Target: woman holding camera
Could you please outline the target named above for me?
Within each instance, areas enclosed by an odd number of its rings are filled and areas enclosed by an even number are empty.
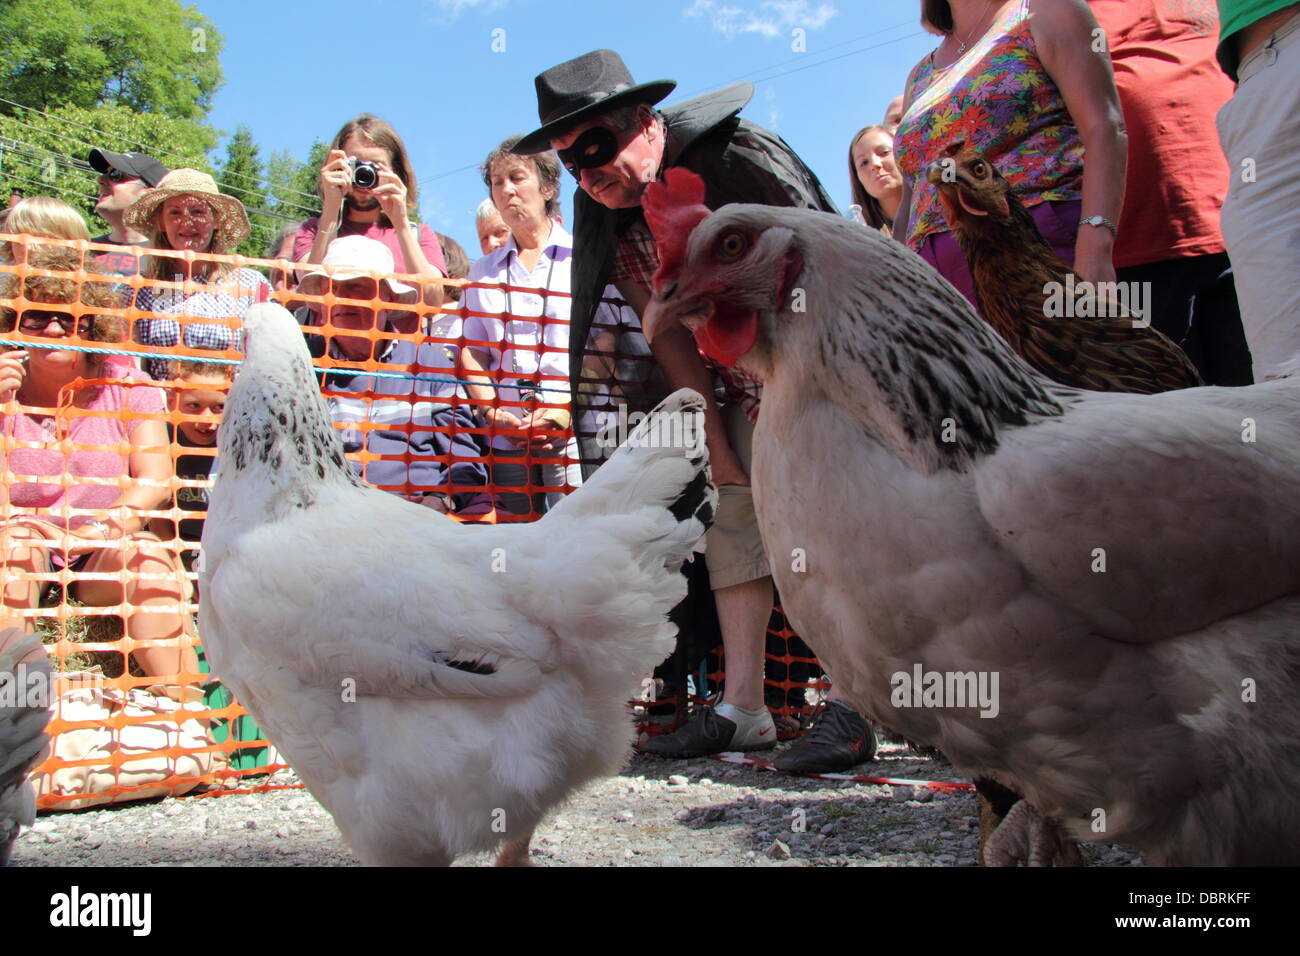
[[[417,207],[417,186],[415,174],[402,140],[387,122],[364,113],[344,125],[336,135],[320,173],[319,191],[322,201],[322,214],[301,224],[292,251],[296,262],[321,264],[331,241],[336,237],[358,235],[377,240],[389,248],[400,273],[440,279],[446,272],[437,237],[428,225],[410,222],[409,213]],[[443,300],[442,286],[435,281],[424,285],[424,302],[429,305],[440,305]],[[311,270],[299,269],[300,277]]]

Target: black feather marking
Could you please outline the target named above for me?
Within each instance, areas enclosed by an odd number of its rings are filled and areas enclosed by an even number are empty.
[[[442,666],[470,673],[488,676],[496,673],[496,668],[485,661],[462,660],[447,658],[439,655],[434,658],[436,663]]]
[[[686,521],[698,512],[706,499],[710,485],[708,474],[701,469],[685,487],[669,509],[678,522]]]

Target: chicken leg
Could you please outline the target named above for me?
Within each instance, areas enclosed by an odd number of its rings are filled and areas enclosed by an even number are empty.
[[[530,858],[530,847],[533,831],[531,830],[520,839],[510,841],[504,844],[498,854],[494,867],[529,867],[534,866]]]
[[[1080,866],[1084,863],[1077,844],[1062,833],[1060,826],[1055,820],[1042,816],[1024,800],[1019,800],[984,844],[983,857],[986,866],[1013,866],[1023,863],[1028,866]]]

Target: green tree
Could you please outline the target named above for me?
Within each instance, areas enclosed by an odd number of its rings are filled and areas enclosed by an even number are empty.
[[[6,190],[17,188],[28,195],[49,195],[62,199],[87,215],[92,233],[106,231],[106,226],[92,214],[98,194],[97,175],[85,165],[90,148],[97,146],[115,151],[136,150],[146,152],[171,168],[186,166],[209,170],[205,154],[215,144],[215,135],[209,127],[196,121],[172,118],[161,113],[136,113],[126,106],[114,105],[89,109],[70,105],[43,113],[27,110],[13,110],[11,115],[0,114],[0,177]]]
[[[272,154],[267,171],[267,184],[271,210],[283,218],[301,221],[320,214],[320,201],[317,190],[320,169],[328,152],[328,144],[316,139],[309,151],[306,162],[299,162],[289,152],[277,152]]]
[[[176,118],[202,120],[223,80],[218,58],[224,42],[214,25],[195,8],[183,6],[178,0],[5,0],[0,6],[0,97],[44,112],[71,105],[90,110],[100,104],[119,104],[139,113],[161,112]],[[14,107],[0,101],[0,112],[10,112]]]
[[[252,226],[251,234],[235,251],[242,255],[262,257],[268,243],[278,230],[280,222],[267,213],[269,209],[266,190],[263,180],[263,165],[259,157],[259,151],[248,128],[241,125],[227,145],[226,157],[218,177],[218,185],[222,192],[240,200],[244,205]]]

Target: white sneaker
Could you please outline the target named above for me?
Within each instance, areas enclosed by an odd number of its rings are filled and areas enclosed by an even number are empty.
[[[774,722],[768,709],[762,705],[756,710],[745,710],[723,700],[715,709],[717,715],[735,724],[736,729],[728,745],[729,749],[738,750],[754,750],[769,749],[775,745],[777,736]]]

